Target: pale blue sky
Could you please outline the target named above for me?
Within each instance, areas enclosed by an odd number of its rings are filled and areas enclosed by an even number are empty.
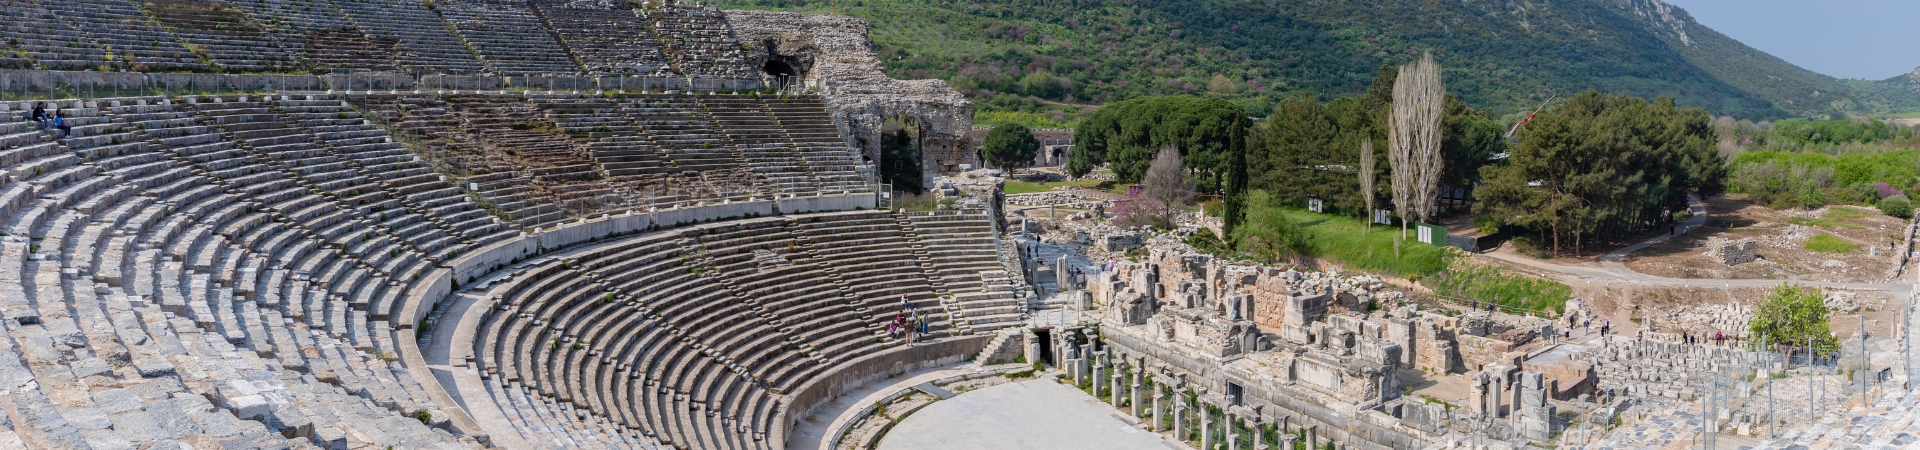
[[[1907,73],[1920,66],[1920,22],[1920,0],[1666,0],[1689,12],[1698,22],[1744,43],[1812,71],[1840,78],[1884,79]]]

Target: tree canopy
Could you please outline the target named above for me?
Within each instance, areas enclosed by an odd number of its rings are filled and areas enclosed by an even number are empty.
[[[1386,149],[1386,126],[1398,69],[1381,67],[1367,93],[1337,98],[1323,105],[1307,92],[1281,101],[1269,115],[1249,132],[1247,158],[1251,181],[1249,189],[1266,190],[1278,201],[1293,203],[1312,197],[1327,201],[1330,206],[1356,216],[1366,216],[1366,199],[1359,188],[1360,142],[1371,141],[1376,149]],[[1478,170],[1491,155],[1507,151],[1499,121],[1465,105],[1452,95],[1447,95],[1444,104],[1441,153],[1447,170],[1439,182],[1444,187],[1471,187],[1479,178]],[[1388,204],[1380,195],[1389,187],[1384,181],[1375,193],[1376,205]],[[1387,180],[1387,164],[1377,164],[1375,179]]]
[[[1229,101],[1188,96],[1168,96],[1139,98],[1106,105],[1084,120],[1074,133],[1074,146],[1069,159],[1069,174],[1082,177],[1100,164],[1109,164],[1120,183],[1139,182],[1158,150],[1167,146],[1178,148],[1185,167],[1194,172],[1199,189],[1207,193],[1221,189],[1229,167],[1230,153],[1236,128],[1244,114],[1238,106]]]
[[[984,140],[982,152],[987,164],[1002,169],[1010,169],[1030,163],[1035,159],[1041,146],[1040,142],[1034,137],[1029,128],[1016,124],[1001,124],[990,130]]]
[[[1701,109],[1677,107],[1671,98],[1663,97],[1652,102],[1624,95],[1603,95],[1590,89],[1543,113],[1523,128],[1506,164],[1482,168],[1484,185],[1476,190],[1475,211],[1495,221],[1536,233],[1557,253],[1567,241],[1577,254],[1586,239],[1609,240],[1639,230],[1661,226],[1671,219],[1670,212],[1685,209],[1688,194],[1713,195],[1722,191],[1727,169],[1715,146],[1710,117]]]
[[[1798,286],[1783,283],[1772,291],[1769,295],[1759,302],[1749,323],[1750,338],[1757,342],[1764,342],[1776,344],[1805,346],[1810,340],[1815,347],[1823,349],[1837,348],[1837,343],[1830,331],[1828,313],[1819,288]]]

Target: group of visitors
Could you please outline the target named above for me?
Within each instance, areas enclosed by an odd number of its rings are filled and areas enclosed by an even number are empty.
[[[35,131],[58,130],[61,132],[60,137],[66,137],[71,135],[71,125],[67,122],[65,113],[57,110],[50,116],[46,110],[46,104],[39,101],[30,113],[30,120],[36,123]]]
[[[906,294],[901,294],[902,308],[887,328],[889,336],[895,339],[904,339],[910,345],[915,344],[924,335],[930,333],[930,325],[928,319],[917,311],[911,304]]]

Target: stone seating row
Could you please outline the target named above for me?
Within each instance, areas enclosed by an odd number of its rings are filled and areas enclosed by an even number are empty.
[[[723,13],[707,5],[676,5],[637,9],[624,3],[547,2],[536,4],[474,0],[431,2],[364,0],[256,0],[248,2],[85,0],[62,2],[39,0],[5,5],[9,18],[21,18],[14,26],[0,27],[7,50],[23,50],[25,55],[0,58],[0,65],[62,69],[270,72],[291,70],[479,74],[612,74],[662,76],[707,76],[755,80],[761,76],[749,63]]]
[[[476,335],[474,354],[495,402],[530,440],[557,428],[550,410],[588,411],[594,418],[560,419],[561,429],[590,429],[602,419],[617,424],[620,432],[674,448],[766,448],[773,415],[789,393],[833,364],[900,345],[886,338],[884,324],[900,312],[903,298],[929,317],[938,333],[950,328],[930,279],[931,263],[902,249],[915,246],[905,232],[907,218],[884,211],[854,211],[722,222],[648,234],[586,249],[517,270],[510,283],[489,291],[494,300]]]
[[[98,66],[125,67],[122,63],[105,58],[106,52],[97,43],[69,25],[54,13],[28,2],[12,2],[0,6],[0,11],[10,20],[0,21],[0,37],[4,38],[6,49],[26,53],[31,60],[9,63],[18,67],[29,68],[37,61],[42,67],[50,69],[90,69]]]
[[[751,162],[704,102],[714,99],[745,101],[748,106],[765,104],[745,96],[627,95],[616,97],[571,94],[487,95],[450,95],[380,94],[367,97],[369,109],[394,128],[423,135],[434,156],[469,173],[488,175],[476,185],[482,196],[523,228],[544,226],[565,217],[708,200],[870,191],[847,156],[852,150],[815,147],[800,149],[767,116],[775,113],[765,107],[738,110],[760,128],[765,142],[753,148],[755,158]],[[821,108],[817,120],[830,123]],[[787,111],[788,118],[808,113]],[[508,183],[509,179],[526,179],[526,183]],[[818,155],[837,153],[844,159]]]
[[[37,48],[45,49],[46,42],[67,45],[69,50],[42,53],[50,58],[44,67],[79,68],[103,67],[150,70],[204,70],[208,68],[195,53],[179,43],[165,30],[153,22],[138,6],[123,0],[79,0],[68,2],[39,1],[22,3],[17,9],[23,16],[43,27],[9,27],[4,29],[9,48],[16,39],[29,51],[35,48],[33,42],[40,39],[49,39]],[[100,48],[99,56],[84,64],[75,58],[92,52],[73,52],[80,48]]]
[[[588,73],[660,76],[672,76],[670,64],[658,47],[658,38],[647,23],[640,20],[631,8],[619,3],[606,8],[568,3],[566,4],[537,6],[539,12],[573,57],[580,62]]]
[[[298,42],[293,33],[272,25],[255,23],[246,11],[225,4],[186,0],[154,0],[140,4],[141,8],[185,46],[201,51],[215,69],[251,72],[295,70],[302,68],[298,61],[299,46],[285,46]]]
[[[334,0],[333,2],[349,20],[371,39],[397,41],[401,50],[395,56],[409,71],[445,73],[474,74],[485,72],[485,66],[470,48],[436,12],[419,3],[404,1],[356,0]]]
[[[239,181],[209,184],[214,172],[232,174],[245,163],[228,164],[237,154],[258,152],[254,144],[282,140],[267,126],[248,126],[282,117],[261,113],[253,102],[222,102],[218,108],[191,107],[156,97],[56,103],[90,130],[81,137],[56,140],[67,149],[6,165],[16,175],[7,192],[31,191],[30,200],[9,202],[3,216],[10,235],[0,246],[0,311],[24,326],[10,329],[7,342],[44,341],[0,353],[0,369],[18,358],[48,394],[15,398],[13,430],[31,447],[64,447],[74,443],[115,448],[181,442],[218,442],[229,447],[286,448],[288,440],[329,447],[399,444],[422,448],[469,445],[408,415],[435,410],[419,385],[377,354],[392,351],[380,320],[344,301],[326,305],[289,296],[308,295],[305,272],[289,270],[287,261],[305,261],[297,252],[277,252],[257,242],[268,234],[235,231],[258,225],[265,212],[238,206]],[[32,139],[8,139],[5,155],[47,143]],[[379,289],[364,282],[352,287],[365,292]],[[323,290],[312,297],[344,297]],[[21,131],[13,124],[0,132]]]
[[[757,70],[749,65],[733,32],[724,15],[715,7],[706,5],[671,4],[640,10],[643,18],[652,22],[657,35],[661,37],[661,48],[674,57],[673,63],[680,74],[715,76],[726,78],[750,78],[758,76]]]
[[[460,1],[444,3],[436,10],[479,54],[490,70],[497,74],[527,74],[531,73],[562,74],[578,73],[582,70],[529,7],[523,4]]]
[[[907,212],[914,236],[926,246],[928,258],[936,262],[936,272],[940,285],[952,294],[949,303],[956,316],[964,319],[957,326],[967,331],[980,332],[1018,325],[1024,322],[1026,305],[1019,297],[1017,285],[998,258],[998,241],[984,211]]]

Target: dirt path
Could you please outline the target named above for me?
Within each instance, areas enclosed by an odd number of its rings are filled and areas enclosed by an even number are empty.
[[[1704,225],[1708,219],[1706,205],[1697,197],[1689,196],[1690,217],[1682,223],[1675,235],[1664,235],[1608,253],[1600,258],[1600,267],[1576,266],[1553,263],[1507,252],[1493,251],[1478,255],[1510,263],[1530,267],[1590,282],[1678,286],[1721,287],[1761,287],[1777,285],[1783,281],[1791,281],[1800,285],[1861,290],[1876,290],[1905,295],[1912,290],[1913,284],[1909,282],[1891,283],[1845,283],[1787,279],[1685,279],[1661,277],[1639,273],[1626,266],[1624,262],[1627,255],[1692,231]]]

